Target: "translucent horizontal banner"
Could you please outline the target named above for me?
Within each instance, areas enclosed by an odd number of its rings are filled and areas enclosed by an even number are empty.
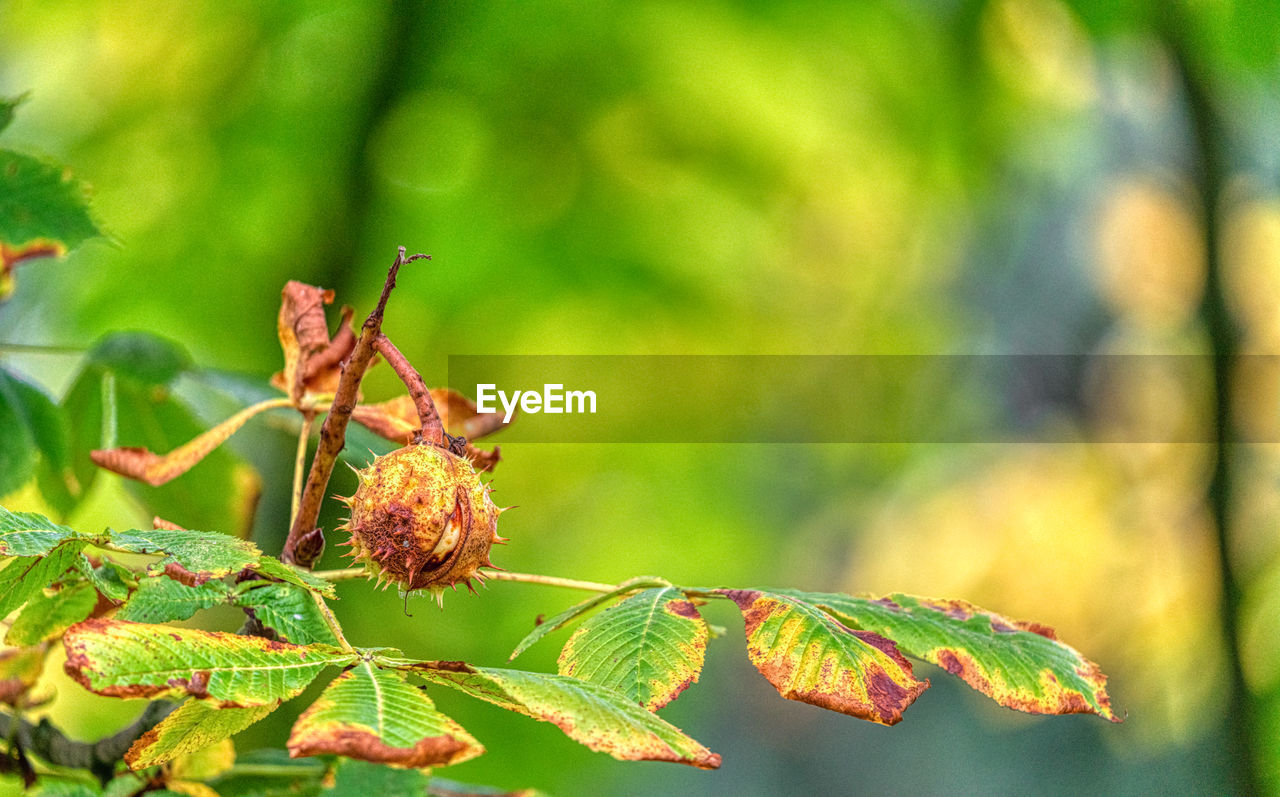
[[[481,410],[511,416],[514,424],[502,434],[502,441],[573,443],[921,443],[1041,442],[1202,443],[1214,440],[1214,378],[1211,358],[1191,355],[1103,355],[579,356],[449,356],[448,386],[478,401]],[[1231,364],[1238,439],[1251,442],[1280,442],[1280,356],[1247,356]]]

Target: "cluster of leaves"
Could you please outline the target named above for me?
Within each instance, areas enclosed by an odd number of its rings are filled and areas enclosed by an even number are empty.
[[[623,760],[665,760],[714,769],[721,758],[655,713],[698,679],[711,630],[696,607],[710,598],[727,599],[742,611],[750,660],[783,696],[883,724],[893,724],[926,687],[902,653],[937,664],[1007,707],[1038,713],[1090,712],[1114,720],[1099,669],[1042,627],[1018,623],[964,603],[895,596],[879,599],[790,591],[680,588],[656,578],[633,579],[541,623],[516,647],[513,658],[546,635],[613,601],[613,605],[582,622],[563,648],[557,675],[409,657],[391,648],[356,648],[346,643],[324,600],[334,596],[329,582],[265,555],[247,541],[214,532],[159,530],[81,534],[37,514],[0,511],[0,554],[9,558],[0,574],[5,614],[19,609],[5,642],[18,645],[0,687],[8,705],[25,709],[48,644],[61,636],[68,673],[88,690],[108,697],[186,700],[129,748],[124,758],[131,769],[155,767],[216,746],[298,695],[330,665],[343,670],[299,717],[287,743],[292,756],[333,755],[409,768],[428,768],[461,762],[484,752],[481,742],[436,708],[419,684],[448,687],[502,708],[555,724],[575,741]],[[167,625],[215,605],[245,608],[275,639]],[[121,563],[111,553],[158,557],[138,570]]]

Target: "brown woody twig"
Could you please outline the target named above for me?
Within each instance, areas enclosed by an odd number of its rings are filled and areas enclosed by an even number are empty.
[[[327,487],[338,457],[345,444],[345,429],[356,404],[359,385],[375,353],[375,342],[379,335],[386,306],[400,266],[419,259],[429,259],[428,255],[418,254],[407,257],[405,247],[400,247],[395,261],[390,268],[379,300],[373,312],[366,318],[354,348],[344,366],[332,404],[321,428],[319,443],[299,505],[282,553],[282,560],[304,567],[312,567],[325,547],[323,533],[316,525]]]
[[[420,420],[420,427],[415,440],[439,447],[447,447],[442,421],[424,381],[419,373],[385,335],[380,333],[375,340],[376,349],[393,369],[405,385],[413,401]]]

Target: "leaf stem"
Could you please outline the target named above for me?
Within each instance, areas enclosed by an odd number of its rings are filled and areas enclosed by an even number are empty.
[[[420,426],[417,436],[423,442],[439,447],[447,447],[442,421],[421,375],[409,362],[385,334],[379,333],[374,342],[376,348],[404,383],[415,405],[420,421]]]
[[[363,577],[367,575],[367,569],[360,567],[321,571],[314,571],[313,575],[331,582],[355,579]]]
[[[497,580],[536,584],[604,593],[614,591],[619,585],[542,575],[504,571],[495,571],[483,573],[485,580]]]
[[[307,448],[315,417],[315,412],[303,410],[296,453],[291,503],[290,526],[294,522],[298,514],[303,488],[303,474],[305,469]]]
[[[417,254],[407,257],[405,247],[400,247],[396,258],[389,270],[377,306],[365,320],[355,346],[342,371],[332,404],[321,428],[319,443],[299,505],[299,510],[291,526],[281,557],[285,562],[310,568],[319,557],[324,547],[323,532],[316,526],[328,483],[339,455],[345,444],[345,430],[357,401],[359,385],[375,353],[374,343],[380,332],[386,305],[401,266],[419,259],[428,259],[427,255]]]
[[[322,595],[317,592],[310,592],[311,595],[327,625],[338,641],[341,648],[349,652],[355,652],[355,650],[348,641],[342,631],[341,627],[332,611]]]

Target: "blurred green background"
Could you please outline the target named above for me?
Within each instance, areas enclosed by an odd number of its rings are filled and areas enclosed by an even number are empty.
[[[399,245],[434,257],[405,269],[383,328],[434,385],[444,382],[448,354],[1202,353],[1280,349],[1280,7],[1268,1],[863,0],[859,2],[389,2],[9,2],[0,5],[0,95],[32,91],[3,143],[64,162],[93,187],[96,216],[110,235],[65,259],[21,265],[15,298],[0,308],[0,342],[70,347],[59,352],[0,351],[6,365],[62,393],[84,349],[109,330],[141,329],[181,342],[199,365],[264,380],[281,366],[275,326],[281,285],[290,278],[327,286],[364,316]],[[1089,429],[1137,423],[1148,429],[1215,428],[1211,397],[1176,391],[1156,376],[1124,386],[1124,403],[1002,407],[1027,442],[1004,445],[505,445],[495,483],[509,545],[494,558],[506,568],[609,581],[652,572],[684,584],[769,585],[959,597],[1049,626],[1104,667],[1123,726],[1088,717],[1036,718],[1004,710],[924,664],[935,685],[892,730],[781,700],[745,660],[737,634],[712,644],[703,681],[662,714],[725,757],[713,774],[665,764],[624,764],[580,748],[550,727],[442,692],[437,702],[487,745],[490,754],[447,771],[455,779],[573,794],[1218,793],[1280,787],[1280,448],[1236,445],[1224,491],[1213,445],[1090,445]],[[355,645],[395,644],[413,655],[499,665],[535,619],[579,598],[550,588],[499,583],[436,608],[358,583],[344,583],[337,609]],[[264,550],[277,550],[287,525],[290,435],[261,420],[233,439],[232,453],[258,468],[263,492],[254,531]],[[84,739],[125,724],[140,705],[91,697],[64,679],[52,715]],[[114,477],[101,479],[70,521],[88,529],[150,520]],[[1235,422],[1258,439],[1277,440],[1277,384],[1237,385]],[[242,750],[281,743],[298,708],[287,707],[236,739]],[[206,381],[179,386],[209,425],[233,404]],[[391,398],[399,387],[385,366],[366,381],[369,398]],[[532,649],[524,667],[554,669],[555,643]],[[22,491],[5,505],[41,509],[34,491]],[[1236,579],[1224,593],[1220,551],[1226,549]],[[709,619],[736,629],[740,619],[719,607]],[[187,486],[216,490],[197,467]],[[1223,309],[1238,335],[1220,335]],[[208,622],[235,628],[231,612]]]

